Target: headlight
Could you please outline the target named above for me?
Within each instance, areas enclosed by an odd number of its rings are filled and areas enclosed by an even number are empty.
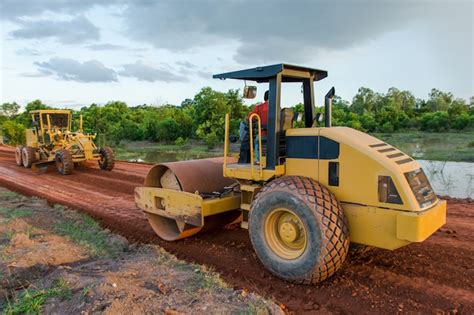
[[[423,170],[420,167],[420,169],[410,172],[404,174],[408,182],[410,187],[414,194],[416,199],[419,204],[420,208],[424,208],[434,203],[437,199],[437,198]]]
[[[397,204],[403,204],[403,203],[397,190],[390,176],[379,176],[378,179],[378,190],[379,202]]]

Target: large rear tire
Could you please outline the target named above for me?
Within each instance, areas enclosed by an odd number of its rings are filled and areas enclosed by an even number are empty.
[[[20,145],[16,147],[15,152],[15,156],[16,164],[19,166],[23,166],[22,159],[22,152],[23,146]]]
[[[276,276],[292,282],[309,284],[321,282],[335,273],[342,265],[348,253],[349,241],[349,233],[346,219],[342,207],[331,192],[325,187],[310,178],[295,176],[284,176],[269,183],[262,188],[252,203],[249,219],[249,232],[252,243],[258,257],[265,267]]]
[[[34,148],[29,146],[24,146],[22,149],[22,162],[24,167],[27,168],[31,168],[32,164],[36,161],[36,153]]]
[[[115,162],[113,150],[109,147],[103,147],[99,150],[100,156],[99,165],[102,170],[106,170],[111,171],[114,167]]]
[[[63,149],[56,152],[55,159],[56,169],[57,167],[58,172],[64,175],[68,175],[72,173],[74,166],[73,160],[71,154],[68,150],[63,150]]]

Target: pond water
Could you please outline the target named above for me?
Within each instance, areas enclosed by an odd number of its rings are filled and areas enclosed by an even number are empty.
[[[474,198],[474,163],[466,162],[436,161],[424,160],[418,160],[430,181],[431,184],[437,195],[445,195],[457,198]]]
[[[424,160],[418,160],[422,166],[433,188],[438,195],[454,197],[455,198],[474,198],[474,163],[466,162],[438,161]],[[146,150],[142,151],[129,152],[125,155],[118,155],[118,158],[126,160],[138,162],[157,163],[204,158],[218,156],[222,156],[222,151],[218,150],[212,151],[196,152],[188,150],[168,151]]]

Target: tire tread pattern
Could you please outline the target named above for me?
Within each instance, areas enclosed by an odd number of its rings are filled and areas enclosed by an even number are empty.
[[[24,167],[27,168],[31,168],[32,165],[35,161],[36,163],[36,152],[35,148],[28,146],[23,146],[22,149],[23,154],[22,157],[22,162]]]
[[[56,162],[59,158],[62,161],[63,165],[62,169],[57,168],[59,172],[64,175],[68,175],[72,173],[74,168],[74,165],[71,153],[68,150],[62,149],[58,151],[57,152],[55,158]]]
[[[308,284],[314,284],[325,280],[335,273],[343,264],[347,255],[349,246],[349,233],[347,220],[340,204],[333,193],[328,190],[327,188],[311,178],[299,176],[284,176],[274,180],[267,184],[261,189],[252,203],[252,208],[257,201],[263,195],[276,189],[280,190],[283,189],[304,200],[309,207],[316,215],[320,220],[322,247],[319,262],[314,268],[312,273],[300,282]]]
[[[22,159],[22,153],[23,147],[22,145],[18,145],[15,150],[15,160],[17,165],[19,166],[23,166]]]
[[[113,150],[109,147],[103,147],[99,149],[100,154],[104,157],[104,159],[103,163],[99,163],[99,165],[102,170],[106,170],[111,171],[114,167],[115,162]]]

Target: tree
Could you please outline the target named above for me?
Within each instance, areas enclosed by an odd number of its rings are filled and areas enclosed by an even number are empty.
[[[365,110],[370,113],[377,113],[379,109],[380,105],[380,94],[376,93],[372,90],[368,88],[362,87],[358,89],[358,93],[354,96],[351,107],[351,111],[352,111],[358,114],[363,114]]]
[[[211,138],[223,138],[224,132],[225,114],[230,113],[231,109],[227,99],[223,93],[212,90],[210,87],[204,87],[194,98],[194,110],[193,125],[195,126],[196,134],[199,138],[204,139],[207,135],[216,134]]]
[[[20,107],[16,102],[12,102],[14,103],[3,103],[0,108],[0,115],[7,116],[5,117],[11,118],[17,115],[19,111]]]
[[[426,103],[426,107],[428,111],[432,112],[441,111],[447,111],[449,107],[453,100],[453,94],[449,92],[443,92],[437,89],[433,88],[429,94],[429,99]]]

